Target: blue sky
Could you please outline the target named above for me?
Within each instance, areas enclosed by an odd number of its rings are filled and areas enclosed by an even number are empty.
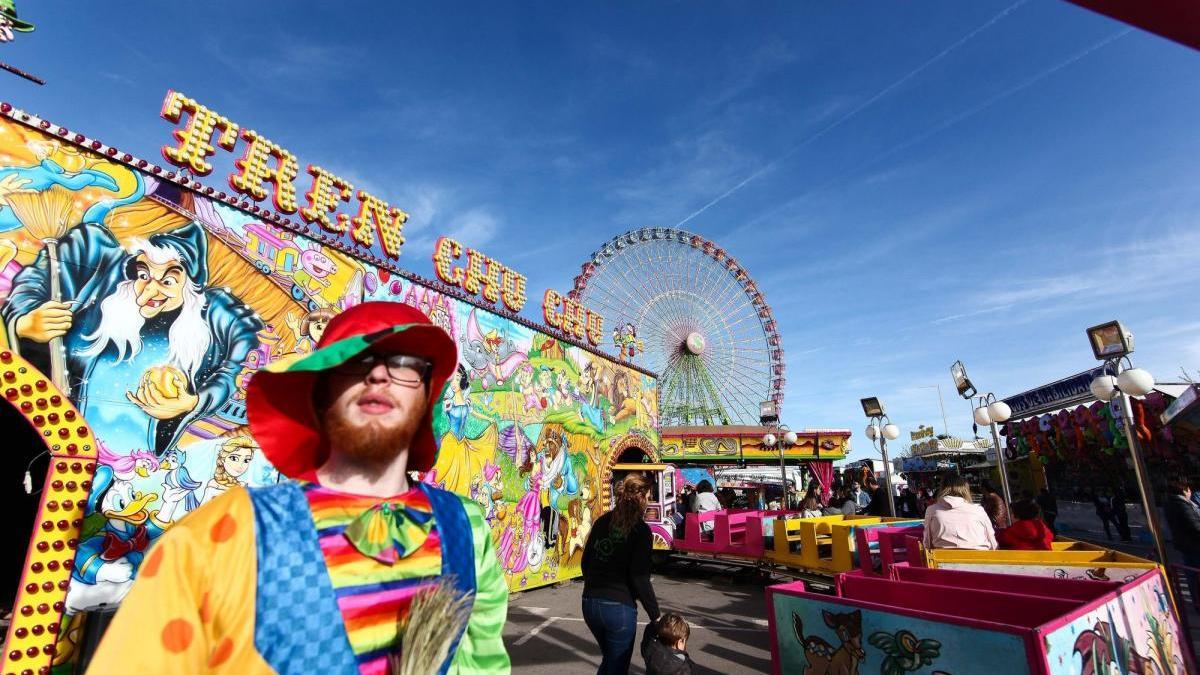
[[[875,3],[477,3],[447,9],[440,3],[153,2],[79,3],[24,1],[18,9],[38,30],[0,48],[0,59],[48,79],[42,88],[0,73],[0,99],[143,156],[156,157],[171,128],[156,115],[167,88],[178,89],[412,213],[403,265],[431,277],[430,245],[438,234],[452,234],[527,273],[534,299],[547,287],[566,290],[589,252],[614,235],[637,226],[681,224],[722,244],[757,278],[780,323],[789,362],[784,420],[797,427],[852,427],[857,458],[869,452],[858,398],[878,394],[904,429],[941,422],[935,385],[942,384],[952,434],[970,436],[969,407],[953,394],[947,366],[962,358],[979,387],[1006,396],[1092,366],[1083,328],[1118,317],[1137,333],[1136,361],[1166,381],[1200,370],[1199,264],[1200,164],[1200,53],[1057,0]],[[540,321],[539,302],[530,302],[524,314]]]

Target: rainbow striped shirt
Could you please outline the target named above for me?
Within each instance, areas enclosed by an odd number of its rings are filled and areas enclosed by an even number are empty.
[[[411,601],[418,591],[430,585],[441,573],[441,549],[436,522],[421,548],[390,566],[360,553],[343,534],[347,526],[364,511],[382,502],[401,503],[411,509],[433,512],[428,497],[418,486],[387,500],[338,492],[310,482],[302,482],[316,528],[319,542],[343,619],[350,645],[363,675],[386,675],[389,667],[388,655],[395,652],[399,622],[407,615]]]

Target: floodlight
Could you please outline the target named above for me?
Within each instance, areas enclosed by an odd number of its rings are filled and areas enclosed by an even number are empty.
[[[977,393],[976,390],[967,376],[965,366],[960,360],[951,365],[950,371],[958,392],[964,399],[970,399]]]
[[[1134,341],[1132,333],[1123,327],[1119,321],[1112,321],[1086,329],[1095,359],[1104,361],[1125,356],[1134,351]]]
[[[885,415],[885,408],[882,402],[877,397],[861,398],[861,404],[865,414],[869,418],[880,417]]]

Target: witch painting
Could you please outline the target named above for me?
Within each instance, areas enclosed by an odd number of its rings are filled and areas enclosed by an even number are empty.
[[[263,325],[253,311],[225,289],[208,287],[207,242],[203,229],[196,223],[121,245],[107,228],[92,221],[72,227],[57,243],[57,260],[52,264],[44,248],[34,262],[16,275],[9,298],[0,310],[13,346],[43,369],[47,343],[61,342],[65,353],[67,382],[72,399],[108,445],[119,451],[151,448],[159,457],[176,444],[189,423],[214,413],[235,391],[235,380]]]

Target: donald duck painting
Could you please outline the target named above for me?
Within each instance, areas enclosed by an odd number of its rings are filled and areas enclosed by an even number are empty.
[[[106,604],[112,605],[120,602],[130,588],[134,574],[151,542],[162,534],[167,524],[157,519],[158,512],[149,510],[148,506],[158,500],[158,494],[135,491],[132,482],[118,477],[108,465],[98,465],[93,482],[94,486],[87,502],[87,514],[72,573],[72,582],[66,598],[67,615]]]

